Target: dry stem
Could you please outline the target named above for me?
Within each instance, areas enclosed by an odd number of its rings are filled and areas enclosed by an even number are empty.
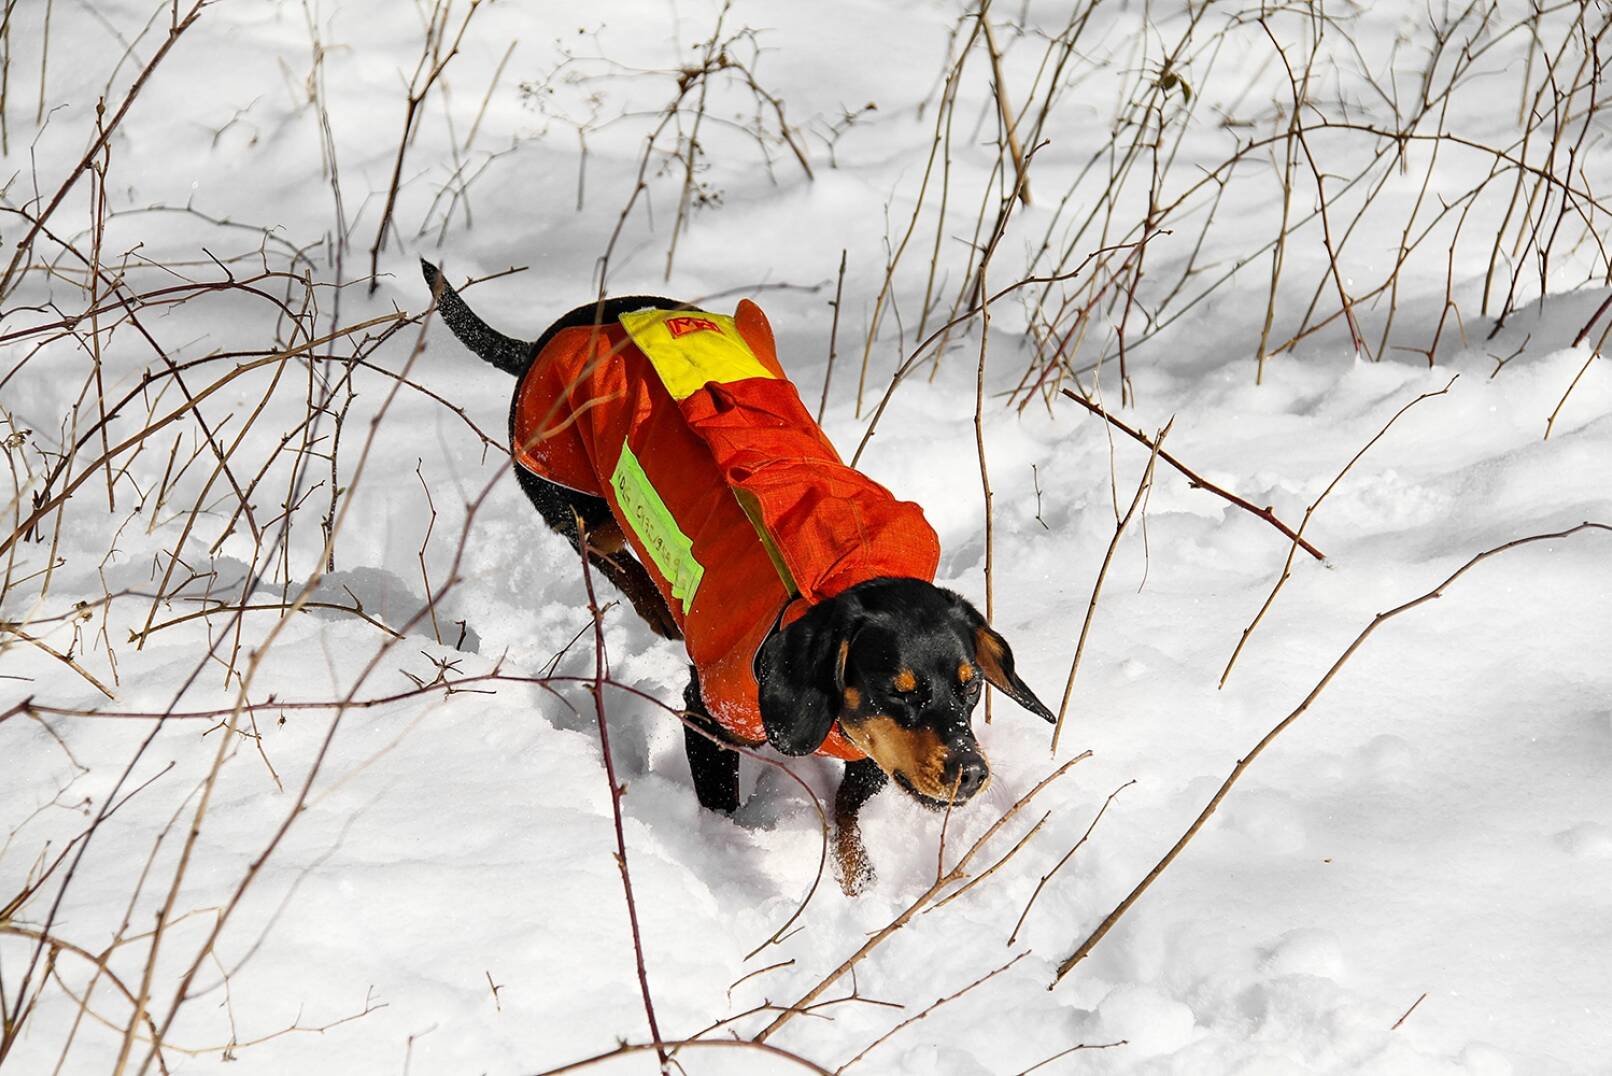
[[[1056,755],[1076,677],[1105,579],[1120,541],[1132,518],[1142,503],[1152,483],[1155,467],[1163,442],[1173,423],[1173,417],[1158,433],[1153,440],[1149,458],[1132,500],[1123,517],[1117,520],[1115,529],[1096,577],[1081,628],[1051,739],[1051,752]]]
[[[1045,777],[1008,809],[957,861],[952,868],[934,882],[888,924],[873,935],[850,956],[757,1034],[752,1041],[763,1042],[814,1001],[831,986],[855,967],[860,961],[902,927],[946,886],[965,877],[967,866],[992,837],[1015,815],[1046,787],[1069,771],[1075,764],[1091,756],[1091,751],[1086,751],[1060,766]]]
[[[1305,712],[1329,685],[1338,672],[1381,624],[1441,596],[1445,589],[1482,561],[1526,544],[1563,538],[1588,530],[1597,530],[1612,533],[1612,525],[1595,522],[1585,522],[1562,531],[1532,535],[1507,542],[1476,554],[1432,589],[1421,595],[1378,615],[1358,634],[1295,709],[1269,730],[1237,763],[1200,813],[1164,856],[1059,966],[1050,988],[1054,986],[1088,955],[1121,918],[1130,910],[1153,883],[1175,860],[1203,827],[1245,772],[1270,744]]]
[[[1170,453],[1160,450],[1157,457],[1169,464],[1186,477],[1193,488],[1203,489],[1218,496],[1239,508],[1265,521],[1292,540],[1317,560],[1325,559],[1323,553],[1277,517],[1271,507],[1259,508],[1242,498],[1205,479],[1182,463]],[[1127,425],[1100,405],[1069,389],[1062,389],[1062,394],[1105,420],[1110,424],[1152,451],[1155,443],[1138,430]]]

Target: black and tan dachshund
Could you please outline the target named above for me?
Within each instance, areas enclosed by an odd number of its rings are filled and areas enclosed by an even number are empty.
[[[851,894],[870,883],[874,875],[856,828],[860,807],[891,780],[924,806],[938,809],[970,799],[990,784],[990,766],[971,729],[971,715],[987,682],[1050,723],[1054,717],[1017,675],[1010,647],[971,604],[953,592],[915,578],[873,578],[819,602],[787,626],[773,626],[753,663],[766,739],[784,755],[811,755],[834,729],[867,757],[847,762],[834,804],[836,858],[840,883]],[[550,482],[517,465],[517,479],[549,527],[579,548],[585,533],[590,561],[630,602],[651,630],[668,639],[682,638],[662,593],[633,552],[607,500]],[[555,335],[568,327],[612,325],[622,314],[645,309],[682,310],[688,307],[664,298],[636,296],[589,303],[561,317],[533,343],[514,340],[486,326],[428,262],[421,265],[436,295],[439,316],[464,345],[494,366],[519,378]],[[742,744],[709,712],[693,665],[685,697],[688,724],[684,739],[698,801],[708,809],[731,812],[739,806],[738,753],[723,744]]]

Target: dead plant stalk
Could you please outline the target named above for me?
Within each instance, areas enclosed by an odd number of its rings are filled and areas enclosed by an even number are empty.
[[[373,295],[378,286],[378,259],[391,225],[402,178],[402,171],[407,150],[412,140],[420,108],[448,65],[458,53],[466,30],[483,0],[471,0],[449,46],[447,42],[448,22],[453,0],[436,0],[428,18],[422,52],[407,87],[403,123],[386,197],[374,243],[370,251],[370,274],[369,293]]]
[[[1371,447],[1376,444],[1403,415],[1422,401],[1448,393],[1459,375],[1455,375],[1442,389],[1421,394],[1400,408],[1362,448],[1357,451],[1306,510],[1293,542],[1290,546],[1282,569],[1270,592],[1253,619],[1243,631],[1219,679],[1218,687],[1223,688],[1237,660],[1254,631],[1272,606],[1278,594],[1292,574],[1299,541],[1320,505]]]
[[[1065,774],[1076,764],[1091,756],[1091,751],[1085,751],[1052,771],[1009,808],[970,847],[947,872],[941,875],[888,924],[875,933],[850,956],[779,1015],[750,1041],[764,1042],[801,1012],[875,949],[906,924],[947,886],[966,877],[967,867],[997,832],[1044,789]]]
[[[1103,585],[1121,539],[1152,484],[1155,467],[1163,442],[1173,423],[1173,417],[1154,437],[1149,458],[1129,507],[1118,520],[1097,575],[1083,621],[1054,728],[1051,744],[1051,752],[1056,755],[1076,677],[1094,618]]]
[[[1239,760],[1203,809],[1167,852],[1120,903],[1109,913],[1059,966],[1049,989],[1055,986],[1083,960],[1177,858],[1208,821],[1238,781],[1271,743],[1309,709],[1351,657],[1381,625],[1402,614],[1441,597],[1446,589],[1481,562],[1525,545],[1566,538],[1590,530],[1612,533],[1612,524],[1588,521],[1564,530],[1518,538],[1476,554],[1429,591],[1376,616],[1352,641],[1295,709],[1275,725]]]
[[[583,577],[593,629],[594,653],[594,677],[590,693],[593,699],[604,768],[608,784],[616,845],[615,860],[620,874],[628,916],[638,981],[648,1025],[662,1073],[668,1073],[670,1061],[661,1041],[645,965],[643,946],[624,835],[621,799],[624,792],[617,779],[610,744],[604,697],[606,658],[602,611],[597,601],[592,577],[585,524],[577,515],[578,541]]]

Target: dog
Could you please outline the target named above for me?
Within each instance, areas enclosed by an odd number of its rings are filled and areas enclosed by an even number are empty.
[[[654,633],[684,642],[692,662],[685,696],[685,747],[697,799],[708,810],[731,813],[739,807],[738,748],[769,744],[787,756],[822,754],[846,761],[834,804],[836,874],[848,895],[863,891],[876,877],[856,825],[860,808],[890,781],[927,809],[964,803],[988,787],[991,771],[970,724],[985,682],[1050,723],[1054,717],[1016,673],[1012,649],[967,600],[932,583],[939,559],[938,540],[919,509],[841,462],[779,365],[770,327],[757,305],[743,299],[730,317],[651,295],[608,299],[576,307],[529,343],[505,336],[481,321],[431,263],[421,261],[442,321],[468,349],[517,380],[509,415],[516,478],[544,521],[617,588]]]

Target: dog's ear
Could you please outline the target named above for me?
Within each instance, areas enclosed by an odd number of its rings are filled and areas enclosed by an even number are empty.
[[[1016,673],[1013,654],[1005,639],[988,624],[983,617],[969,602],[954,594],[953,598],[963,618],[965,630],[972,640],[975,653],[975,662],[984,674],[987,681],[1025,709],[1054,724],[1057,718],[1037,697]]]
[[[853,637],[862,616],[860,605],[854,598],[843,595],[816,605],[797,621],[775,633],[764,644],[758,656],[759,707],[766,735],[772,746],[786,755],[807,755],[819,750],[841,712],[847,660]]]

